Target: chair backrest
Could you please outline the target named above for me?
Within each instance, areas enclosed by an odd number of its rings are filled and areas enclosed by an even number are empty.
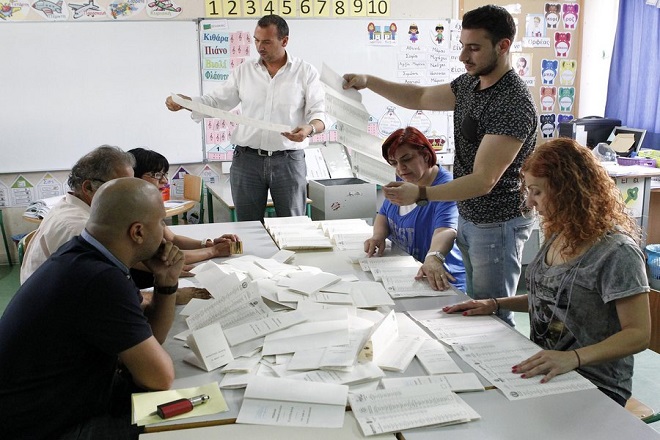
[[[200,176],[189,174],[184,174],[184,199],[190,200],[194,201],[199,202],[200,206],[199,213],[200,223],[204,222],[203,221],[204,215],[204,202],[203,204],[204,192],[203,194],[204,184],[203,180]]]
[[[22,265],[22,261],[27,253],[28,248],[31,241],[37,231],[35,230],[30,232],[23,237],[21,239],[18,244],[18,251],[19,265]]]
[[[196,201],[201,202],[202,190],[203,182],[202,177],[190,174],[184,174],[184,198],[188,200],[192,200]]]

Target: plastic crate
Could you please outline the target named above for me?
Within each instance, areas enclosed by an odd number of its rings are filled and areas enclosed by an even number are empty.
[[[632,158],[630,157],[617,157],[617,161],[619,165],[625,166],[638,165],[650,167],[656,167],[656,159],[637,157]]]
[[[656,290],[660,290],[660,244],[651,244],[646,246],[647,262],[648,269],[649,275],[649,281],[650,287]]]

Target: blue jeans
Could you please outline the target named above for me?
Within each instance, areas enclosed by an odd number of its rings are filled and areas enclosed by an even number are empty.
[[[234,152],[230,175],[231,190],[238,221],[263,221],[269,188],[277,217],[300,216],[305,215],[307,190],[305,154],[303,150],[291,150],[275,152],[272,156],[261,155],[255,150],[237,145]]]
[[[462,254],[466,272],[467,293],[472,299],[501,298],[515,296],[521,272],[522,253],[524,244],[530,236],[534,220],[522,217],[515,218],[504,222],[480,224],[469,222],[459,216],[456,242]],[[510,325],[514,326],[513,312],[502,310],[497,315]]]

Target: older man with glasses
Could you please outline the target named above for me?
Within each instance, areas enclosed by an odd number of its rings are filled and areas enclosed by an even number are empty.
[[[65,243],[75,236],[79,235],[84,228],[90,214],[90,206],[95,193],[102,184],[114,179],[122,177],[133,177],[133,170],[134,160],[133,156],[117,147],[104,145],[95,149],[78,160],[73,167],[68,180],[68,184],[71,189],[58,204],[54,206],[42,221],[28,248],[21,267],[20,280],[22,285],[31,276],[33,272]]]

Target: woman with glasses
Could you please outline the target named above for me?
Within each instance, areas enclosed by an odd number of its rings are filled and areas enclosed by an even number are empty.
[[[458,210],[455,202],[427,202],[418,201],[415,205],[399,206],[385,200],[374,221],[373,236],[364,242],[364,249],[370,257],[376,254],[382,257],[385,247],[385,239],[389,238],[394,244],[405,250],[423,264],[418,273],[416,278],[426,277],[431,287],[436,290],[447,290],[451,284],[465,292],[465,270],[460,252],[455,243]],[[451,174],[437,164],[437,156],[429,141],[420,131],[412,126],[394,131],[382,144],[382,156],[396,170],[397,180],[414,183],[423,187],[439,185],[452,180]]]
[[[164,237],[167,241],[171,241],[184,252],[185,263],[188,265],[201,261],[213,258],[222,257],[226,257],[230,255],[230,243],[239,241],[239,236],[232,234],[225,234],[216,238],[209,238],[202,241],[188,237],[174,234],[170,228],[164,227]],[[168,183],[168,177],[169,163],[165,157],[159,153],[143,148],[136,148],[128,151],[135,157],[134,176],[156,185],[161,192]]]
[[[543,348],[537,354],[512,366],[512,372],[524,378],[541,377],[540,383],[547,382],[557,375],[576,370],[592,382],[604,393],[623,406],[631,394],[633,369],[633,354],[646,349],[650,339],[649,285],[646,273],[644,256],[638,244],[640,231],[634,219],[628,215],[619,190],[590,150],[570,139],[560,138],[538,146],[523,164],[521,175],[527,206],[536,209],[542,218],[541,226],[546,240],[535,258],[528,266],[525,275],[529,294],[505,298],[474,300],[443,308],[446,313],[461,312],[465,315],[480,315],[494,313],[501,309],[530,313],[530,339]]]

